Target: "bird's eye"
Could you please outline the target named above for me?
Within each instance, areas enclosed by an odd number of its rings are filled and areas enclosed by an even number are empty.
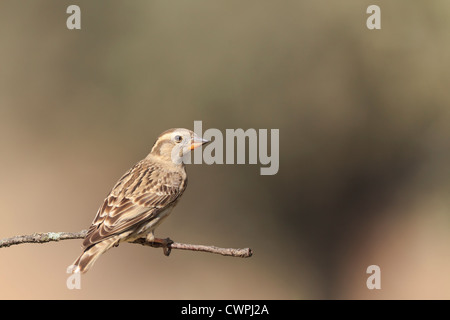
[[[177,134],[174,138],[177,143],[181,142],[183,140],[182,136],[178,135]]]

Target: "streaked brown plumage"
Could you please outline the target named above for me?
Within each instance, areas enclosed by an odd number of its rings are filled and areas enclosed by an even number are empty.
[[[149,155],[134,166],[120,178],[104,201],[87,233],[82,246],[83,252],[74,263],[74,271],[83,273],[89,270],[100,255],[121,242],[134,240],[141,237],[146,237],[150,241],[161,242],[166,248],[168,239],[158,239],[154,237],[154,229],[167,217],[178,202],[187,185],[187,176],[184,163],[180,160],[191,150],[207,142],[196,135],[192,131],[185,129],[170,129],[161,134],[155,143]]]

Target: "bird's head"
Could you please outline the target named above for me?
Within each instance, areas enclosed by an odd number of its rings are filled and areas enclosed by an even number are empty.
[[[159,136],[154,145],[151,151],[150,155],[161,157],[165,160],[169,160],[176,164],[181,164],[183,161],[183,157],[189,154],[190,151],[209,142],[208,140],[203,139],[190,130],[182,128],[176,128],[174,129],[170,129],[164,132]]]

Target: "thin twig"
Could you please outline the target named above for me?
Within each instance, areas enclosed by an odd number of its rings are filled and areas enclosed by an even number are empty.
[[[87,230],[82,230],[82,231],[73,233],[67,232],[56,232],[34,233],[30,235],[21,235],[3,239],[0,240],[0,248],[27,243],[41,243],[39,244],[55,241],[75,239],[82,239],[86,236]],[[211,246],[188,244],[174,242],[168,246],[171,249],[198,251],[219,254],[226,256],[229,256],[245,258],[252,256],[252,250],[249,248],[240,249],[230,248],[220,248],[215,246]],[[134,243],[157,248],[162,246],[148,241],[144,238],[140,238],[131,243]]]

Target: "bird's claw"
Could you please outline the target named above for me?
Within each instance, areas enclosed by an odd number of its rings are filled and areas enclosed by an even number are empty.
[[[153,241],[154,244],[158,244],[157,245],[162,247],[163,248],[163,252],[165,256],[169,256],[171,252],[171,247],[169,246],[175,242],[169,238],[162,239],[158,238],[155,238]]]
[[[171,246],[169,246],[175,242],[170,239],[171,238],[165,238],[167,239],[162,239],[164,240],[163,247],[163,252],[165,256],[169,256],[171,252]]]

